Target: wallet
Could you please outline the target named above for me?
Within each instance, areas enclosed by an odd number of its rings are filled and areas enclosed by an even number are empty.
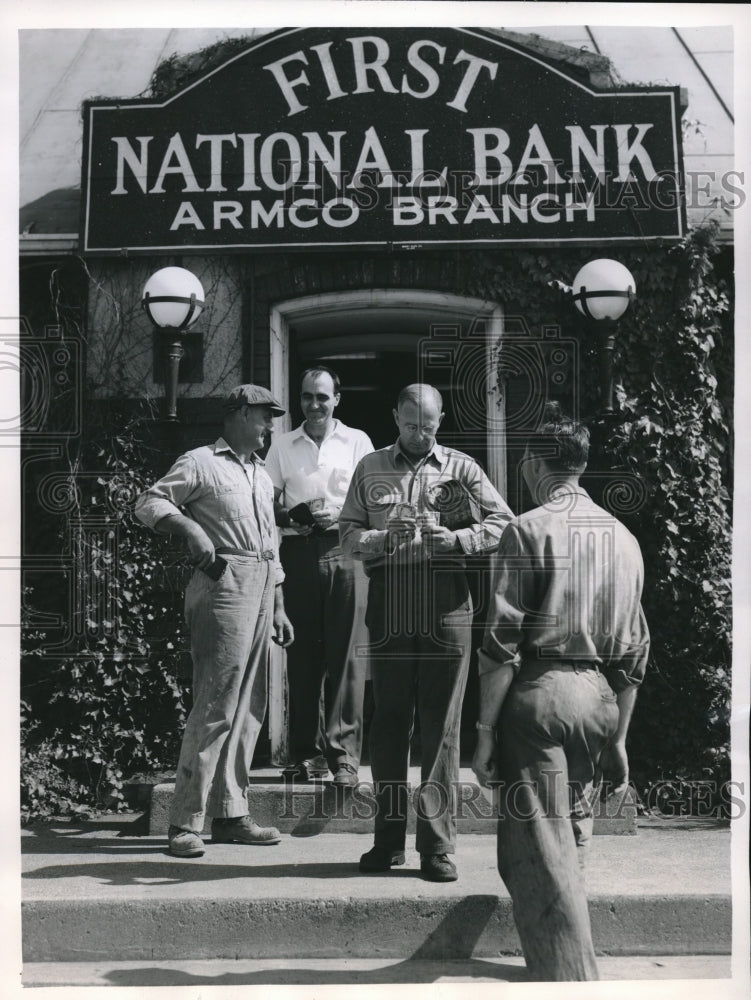
[[[288,512],[291,520],[300,525],[308,525],[312,526],[317,523],[307,503],[303,502],[288,510]]]
[[[201,570],[213,580],[216,581],[220,579],[227,567],[227,561],[218,555],[215,555],[213,562]]]

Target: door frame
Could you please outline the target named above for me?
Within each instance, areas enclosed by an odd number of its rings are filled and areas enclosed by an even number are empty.
[[[495,355],[503,335],[503,314],[501,306],[496,302],[477,298],[417,289],[359,289],[316,294],[282,301],[271,307],[269,320],[270,342],[270,391],[287,411],[280,419],[282,433],[291,429],[289,382],[289,329],[297,316],[317,311],[327,312],[366,308],[397,307],[417,312],[444,315],[448,321],[452,318],[473,319],[480,317],[486,322],[486,362],[488,371],[492,371]],[[488,476],[502,495],[506,495],[507,477],[505,446],[505,422],[504,401],[497,384],[490,383],[487,389],[486,419]]]
[[[315,312],[337,312],[356,309],[389,307],[430,314],[450,324],[452,319],[473,320],[481,318],[485,324],[486,371],[492,372],[503,335],[503,310],[497,302],[466,296],[413,288],[393,289],[356,289],[322,293],[283,300],[271,306],[269,320],[270,392],[287,411],[279,420],[281,433],[291,430],[289,372],[290,346],[290,329],[296,318]],[[282,765],[289,760],[289,712],[286,676],[286,652],[273,643],[270,655],[269,701],[269,734],[272,764]],[[496,380],[488,378],[486,416],[487,450],[487,474],[494,485],[504,497],[507,488],[506,432],[504,400]]]

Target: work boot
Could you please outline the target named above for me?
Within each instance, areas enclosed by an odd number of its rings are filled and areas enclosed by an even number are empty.
[[[197,833],[180,828],[178,826],[170,825],[168,831],[168,839],[169,851],[173,856],[183,858],[190,858],[202,856],[205,850],[205,846],[203,841]]]
[[[424,879],[437,882],[448,882],[457,880],[458,876],[456,867],[446,854],[421,854],[421,872]]]
[[[238,843],[250,845],[275,845],[281,841],[281,835],[278,829],[274,827],[261,827],[247,815],[243,817],[223,818],[213,818],[211,827],[212,843]]]
[[[326,761],[321,755],[315,758],[299,761],[287,767],[282,771],[282,775],[287,781],[302,782],[306,782],[325,778],[328,774],[328,765]]]
[[[405,855],[404,851],[392,851],[385,848],[374,846],[372,849],[361,856],[359,864],[359,870],[364,873],[372,873],[385,872],[389,871],[392,866],[399,866],[405,864]]]
[[[332,781],[332,784],[345,787],[353,787],[358,784],[357,771],[353,766],[348,763],[344,762],[337,765]]]

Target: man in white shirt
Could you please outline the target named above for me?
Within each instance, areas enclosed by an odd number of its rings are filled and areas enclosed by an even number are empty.
[[[356,610],[355,571],[352,559],[344,555],[339,544],[338,519],[356,464],[374,449],[366,433],[346,426],[333,415],[341,397],[338,375],[323,365],[304,371],[301,383],[301,408],[305,419],[301,426],[273,440],[265,464],[274,486],[276,518],[282,534],[281,559],[285,574],[284,591],[286,609],[294,626],[297,642],[288,649],[287,665],[290,699],[291,747],[294,764],[284,774],[300,782],[325,776],[329,768],[337,785],[356,785],[362,742],[362,721],[366,660],[356,655],[356,646],[364,646],[364,634],[358,642],[357,634],[364,627]],[[325,677],[328,681],[328,703],[323,702],[322,689]]]

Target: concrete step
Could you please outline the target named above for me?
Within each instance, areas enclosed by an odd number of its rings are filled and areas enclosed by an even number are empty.
[[[444,984],[522,982],[527,981],[522,957],[506,956],[501,958],[430,961],[387,959],[299,959],[152,960],[139,962],[115,961],[25,963],[22,978],[24,987],[100,986],[135,987],[183,986],[192,988],[289,985],[330,986],[374,985],[391,986],[414,983],[437,983]],[[597,960],[602,981],[637,980],[659,981],[699,979],[728,980],[731,975],[731,958],[725,955],[698,955],[694,956],[606,956]]]
[[[491,958],[520,953],[510,902],[495,867],[495,836],[459,836],[456,859],[460,877],[456,883],[434,884],[419,878],[419,857],[410,846],[406,865],[387,874],[364,876],[357,869],[358,858],[371,844],[370,835],[321,833],[310,836],[288,836],[276,847],[207,844],[205,856],[191,861],[169,857],[164,837],[133,836],[130,831],[67,824],[26,830],[22,838],[24,962],[130,961],[220,959],[386,959],[440,961]],[[731,944],[730,829],[716,824],[675,822],[640,827],[638,837],[599,837],[592,848],[587,881],[596,950],[603,955],[654,955],[729,954]]]
[[[260,824],[277,826],[282,832],[300,836],[316,833],[371,833],[375,811],[371,768],[363,765],[360,769],[358,786],[351,789],[334,786],[329,779],[294,784],[283,780],[278,769],[264,768],[252,770],[248,795],[249,812]],[[459,833],[494,834],[496,821],[490,793],[479,787],[470,768],[462,768],[456,790],[457,810],[457,829]],[[597,805],[594,829],[595,835],[634,835],[636,831],[636,802],[630,789],[626,796],[612,796]],[[149,814],[149,833],[156,836],[165,834],[169,823],[169,810],[174,791],[174,782],[166,781],[154,786],[146,803]],[[418,766],[409,769],[410,794],[408,820],[408,831],[413,834],[415,825],[414,794],[421,781]]]

